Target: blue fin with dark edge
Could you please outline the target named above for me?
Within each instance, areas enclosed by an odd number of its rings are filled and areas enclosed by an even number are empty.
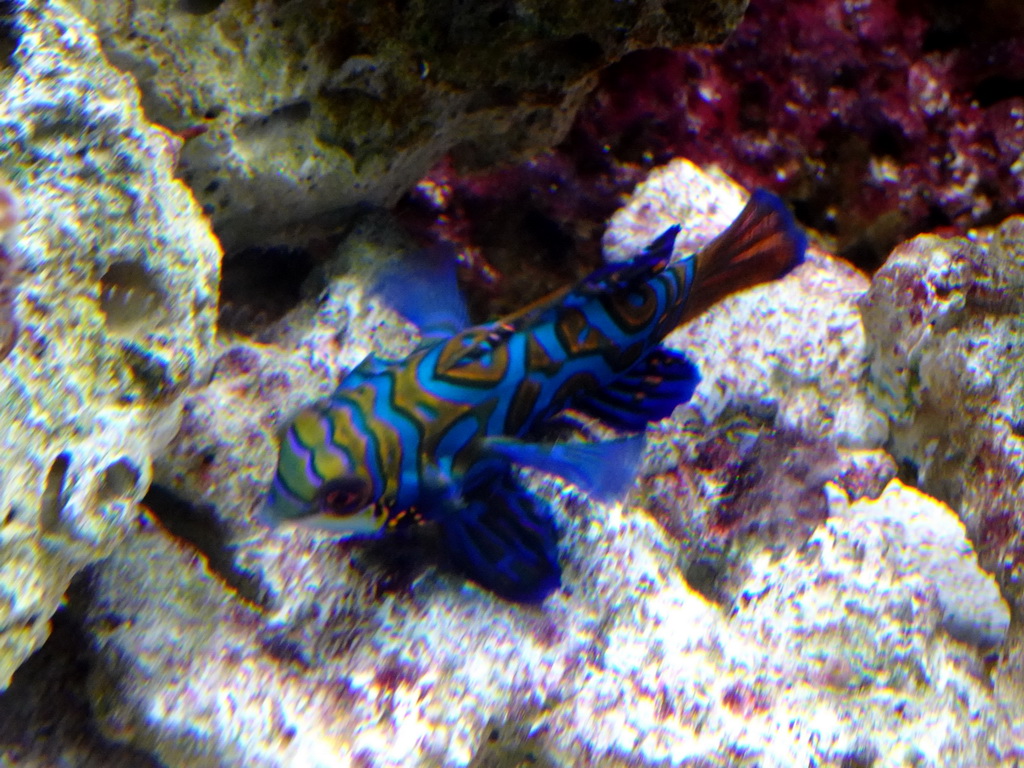
[[[561,569],[558,560],[558,532],[549,506],[519,485],[508,462],[500,459],[485,459],[470,469],[462,489],[461,499],[444,499],[443,506],[432,515],[440,526],[452,566],[468,578],[505,599],[517,602],[539,602],[560,586]]]
[[[457,263],[450,253],[440,253],[423,253],[412,262],[407,261],[386,268],[379,272],[370,292],[384,300],[386,304],[417,326],[424,339],[438,339],[451,337],[469,326],[468,314],[464,300],[458,288],[456,272]]]
[[[664,270],[671,261],[675,240],[680,230],[680,225],[674,225],[666,230],[647,246],[643,252],[627,261],[607,264],[597,269],[582,281],[573,292],[574,296],[591,296],[638,281],[645,281]]]
[[[599,500],[606,501],[619,497],[633,485],[644,445],[643,434],[626,438],[596,442],[568,441],[542,444],[522,441],[514,438],[496,437],[483,440],[484,454],[502,456],[520,465],[560,476]]]
[[[685,355],[658,346],[621,377],[601,391],[583,393],[572,399],[571,406],[617,429],[628,431],[643,431],[649,423],[669,417],[676,407],[690,399],[700,380],[699,370]]]

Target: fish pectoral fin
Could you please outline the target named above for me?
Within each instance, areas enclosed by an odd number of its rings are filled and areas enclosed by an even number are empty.
[[[582,392],[572,400],[570,406],[615,428],[627,431],[641,431],[649,423],[669,417],[677,406],[689,400],[700,380],[699,370],[685,355],[659,346],[612,384],[602,390]]]
[[[469,326],[468,311],[458,287],[456,274],[457,260],[449,253],[423,253],[411,263],[407,261],[380,270],[370,292],[383,299],[386,304],[418,327],[424,341],[451,337]]]
[[[612,500],[622,495],[633,485],[644,445],[643,434],[620,439],[596,442],[568,441],[543,444],[502,437],[489,438],[483,441],[483,451],[500,456],[523,466],[555,474],[576,485],[590,495],[602,501]]]
[[[559,586],[561,574],[557,551],[558,533],[549,506],[520,486],[515,479],[510,466],[506,464],[503,469],[463,490],[459,505],[437,516],[451,564],[456,570],[483,587],[506,599],[517,602],[539,602]]]

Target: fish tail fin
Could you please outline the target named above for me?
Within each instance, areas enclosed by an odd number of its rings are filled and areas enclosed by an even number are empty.
[[[735,292],[782,277],[803,262],[807,241],[785,204],[778,196],[760,188],[754,192],[745,207],[730,226],[696,255],[695,286],[682,321],[696,317],[718,301]]]

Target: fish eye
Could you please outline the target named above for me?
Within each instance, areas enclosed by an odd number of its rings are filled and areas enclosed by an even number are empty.
[[[365,480],[356,477],[333,480],[323,486],[320,493],[320,506],[323,514],[340,517],[347,516],[359,511],[370,502],[371,492],[369,484]]]

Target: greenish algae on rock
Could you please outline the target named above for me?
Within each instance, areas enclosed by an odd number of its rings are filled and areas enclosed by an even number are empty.
[[[173,177],[179,140],[145,121],[132,80],[108,64],[85,20],[59,2],[14,4],[10,58],[0,68],[0,161],[11,193],[18,199],[22,221],[12,252],[22,272],[15,298],[20,332],[13,350],[0,366],[0,687],[6,686],[15,667],[47,637],[50,615],[56,610],[72,576],[84,566],[108,555],[134,525],[136,504],[149,486],[152,456],[175,434],[183,391],[202,377],[214,332],[219,248],[188,189]]]
[[[404,3],[315,0],[296,2],[161,0],[76,0],[78,9],[95,24],[110,61],[137,77],[148,118],[190,138],[183,150],[181,171],[229,251],[253,244],[291,224],[363,201],[389,206],[451,148],[465,163],[483,166],[545,150],[562,138],[601,67],[636,49],[720,40],[737,24],[747,3],[742,0],[717,0],[699,3],[529,0],[512,4],[499,0],[465,3],[418,0]]]

